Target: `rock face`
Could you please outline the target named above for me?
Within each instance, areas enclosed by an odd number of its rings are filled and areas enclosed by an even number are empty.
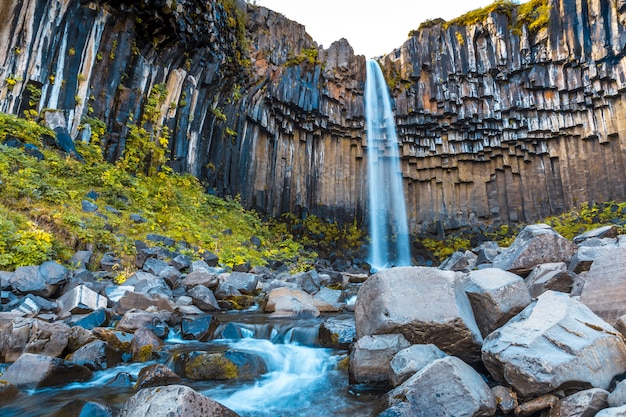
[[[174,9],[169,2],[150,0],[139,3],[113,1],[91,2],[75,0],[8,0],[1,3],[0,70],[0,81],[0,111],[19,114],[30,108],[28,86],[42,91],[34,110],[50,108],[63,110],[68,131],[76,138],[82,115],[104,120],[108,133],[100,140],[109,161],[123,156],[131,114],[141,115],[157,85],[165,86],[156,129],[167,126],[171,133],[169,147],[172,168],[197,175],[222,194],[241,195],[244,205],[272,214],[303,211],[327,217],[365,219],[367,197],[365,179],[366,143],[363,103],[365,57],[357,56],[344,38],[323,49],[307,34],[303,26],[265,8],[234,2],[242,14],[217,2],[178,0]],[[589,201],[625,200],[626,173],[623,156],[626,143],[624,95],[626,91],[624,41],[626,34],[624,3],[599,0],[550,0],[549,23],[536,31],[518,27],[505,14],[491,13],[474,25],[433,25],[414,31],[403,45],[380,60],[392,88],[411,232],[493,222],[529,222]]]
[[[471,362],[478,359],[482,338],[475,320],[469,300],[461,285],[459,278],[454,272],[425,267],[400,267],[381,271],[370,277],[359,289],[355,309],[356,331],[358,340],[367,335],[401,333],[411,344],[434,344],[447,353]]]
[[[548,291],[538,297],[537,301],[529,306],[512,319],[508,323],[485,338],[482,348],[483,361],[490,374],[499,382],[508,384],[523,396],[544,394],[560,388],[599,388],[607,390],[613,377],[626,370],[626,346],[620,333],[597,316],[587,307],[564,293]]]

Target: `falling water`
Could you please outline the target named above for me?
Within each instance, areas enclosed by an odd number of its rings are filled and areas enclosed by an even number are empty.
[[[371,243],[369,263],[376,270],[394,266],[404,266],[411,265],[407,218],[399,159],[398,142],[389,92],[381,70],[377,62],[369,59],[367,65],[365,96],[369,196],[370,232]]]

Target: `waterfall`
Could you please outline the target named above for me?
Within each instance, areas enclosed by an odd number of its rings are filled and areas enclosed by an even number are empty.
[[[369,262],[373,269],[377,270],[393,266],[404,266],[411,265],[411,261],[405,201],[399,159],[398,141],[389,92],[381,70],[377,62],[370,59],[367,63],[365,94],[365,105],[367,144],[368,176],[369,205],[370,255]]]

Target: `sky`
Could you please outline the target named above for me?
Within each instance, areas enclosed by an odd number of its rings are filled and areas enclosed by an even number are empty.
[[[440,18],[447,20],[457,17],[468,11],[491,4],[494,0],[332,0],[256,0],[256,4],[278,12],[305,26],[307,32],[318,44],[328,48],[333,42],[346,37],[356,54],[365,55],[366,58],[372,58],[386,54],[401,46],[407,39],[410,31],[418,28],[421,22],[429,19]]]

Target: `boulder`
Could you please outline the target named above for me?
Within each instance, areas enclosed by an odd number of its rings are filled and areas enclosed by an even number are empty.
[[[188,291],[188,295],[192,298],[194,304],[202,310],[205,311],[211,311],[220,310],[219,304],[212,290],[207,287],[203,285],[196,285]]]
[[[92,401],[88,401],[79,399],[70,402],[62,407],[55,413],[50,416],[53,417],[115,417],[116,415],[115,411],[107,405]]]
[[[396,353],[410,346],[410,344],[402,334],[385,334],[381,335],[364,336],[355,343],[350,353],[349,366],[349,375],[350,383],[355,384],[359,384],[363,383],[375,385],[388,386],[389,384],[390,362]]]
[[[313,307],[321,312],[333,312],[337,311],[337,307],[323,301],[316,299],[308,293],[302,290],[285,287],[279,287],[271,290],[268,295],[268,300],[265,307],[265,312],[274,312],[278,310],[277,305],[278,300],[282,298],[281,303],[278,307],[282,308],[285,311],[292,311],[287,306],[287,300],[295,299],[298,303],[292,303],[297,306],[301,305],[305,306],[308,305]],[[294,308],[293,312],[297,312],[296,306]]]
[[[464,289],[470,301],[476,322],[484,338],[494,330],[501,326],[531,303],[531,298],[524,280],[518,275],[496,268],[488,268],[480,270],[473,271],[466,275],[462,281]]]
[[[589,270],[585,275],[585,282],[580,297],[580,301],[591,309],[595,313],[610,324],[614,324],[618,318],[626,313],[626,248],[614,248],[601,251],[593,262]]]
[[[574,243],[564,238],[548,225],[544,224],[536,224],[527,226],[519,233],[512,245],[495,258],[493,262],[494,267],[509,271],[525,277],[536,265],[553,262],[562,262],[569,263],[577,248]]]
[[[121,361],[121,352],[111,347],[107,342],[100,340],[95,340],[81,347],[67,357],[67,360],[86,367],[93,371],[102,370],[115,366]]]
[[[126,280],[125,285],[129,285],[134,286],[134,291],[149,296],[154,296],[168,299],[172,297],[172,290],[164,279],[150,273],[143,271],[137,271]]]
[[[618,234],[618,228],[614,225],[606,225],[604,226],[598,227],[576,236],[572,239],[574,243],[579,244],[589,239],[593,238],[597,238],[601,239],[606,238],[616,238]]]
[[[389,379],[391,386],[396,387],[401,384],[414,374],[422,369],[429,364],[437,359],[443,358],[448,355],[432,344],[417,344],[401,350],[395,354],[390,363],[390,370]]]
[[[356,333],[356,327],[354,317],[346,318],[342,318],[330,317],[320,325],[319,332],[319,343],[324,347],[338,349],[348,349],[355,339]]]
[[[157,295],[149,295],[127,290],[118,300],[116,309],[118,313],[123,314],[132,309],[137,309],[146,310],[152,307],[156,307],[158,310],[162,310],[172,312],[176,311],[176,306],[169,298],[165,298]]]
[[[512,386],[522,396],[540,395],[561,388],[577,389],[597,388],[608,389],[613,377],[626,371],[626,346],[621,335],[612,327],[601,319],[583,304],[560,292],[547,291],[506,324],[492,333],[485,339],[482,349],[482,358],[487,369],[496,381]]]
[[[615,387],[612,392],[608,395],[607,400],[608,406],[613,407],[619,407],[626,404],[626,380],[621,380]]]
[[[626,405],[623,406],[606,408],[600,411],[596,414],[595,413],[595,417],[622,417],[626,416]]]
[[[141,369],[137,377],[137,381],[135,385],[135,389],[142,389],[152,387],[159,387],[173,384],[177,384],[181,382],[181,378],[167,366],[163,364],[151,364]],[[151,416],[153,414],[146,414]]]
[[[80,314],[92,312],[96,310],[106,308],[108,304],[108,299],[84,285],[78,285],[66,293],[57,300],[58,307],[59,309],[58,314],[61,319],[69,316],[72,314]]]
[[[493,394],[496,400],[497,406],[499,410],[506,414],[512,413],[518,406],[517,394],[508,387],[498,385],[491,388]]]
[[[220,322],[215,317],[207,315],[207,316],[194,319],[183,319],[181,323],[181,335],[183,339],[188,340],[206,341],[212,338]]]
[[[449,356],[434,361],[419,371],[387,395],[394,401],[403,400],[411,405],[413,413],[408,415],[415,417],[449,416],[464,417],[493,416],[496,410],[496,401],[490,389],[481,376],[471,367],[457,357]]]
[[[128,332],[133,332],[140,328],[148,326],[153,326],[167,322],[172,319],[172,313],[168,311],[160,311],[152,312],[136,309],[132,309],[125,313],[117,324],[115,329]]]
[[[242,294],[251,295],[255,293],[257,285],[259,281],[259,277],[255,274],[248,273],[244,272],[233,272],[226,276],[224,280],[220,285],[230,285]]]
[[[609,394],[607,391],[597,388],[594,388],[586,390],[580,391],[560,399],[550,411],[547,417],[593,417],[601,410],[609,406],[607,400]]]
[[[131,345],[130,347],[133,361],[140,362],[145,362],[154,359],[155,353],[160,350],[164,343],[149,329],[142,327],[135,332],[131,341]]]
[[[238,414],[190,388],[182,385],[168,385],[170,386],[147,388],[143,389],[125,402],[120,411],[119,417],[143,417],[147,416],[156,417],[183,416],[224,417],[238,417]]]
[[[10,276],[12,289],[19,294],[32,294],[48,298],[55,294],[61,285],[66,282],[68,275],[68,271],[66,268],[54,261],[49,261],[37,266],[26,266],[17,268],[14,273]]]
[[[225,352],[212,353],[199,351],[195,351],[184,355],[181,359],[181,375],[192,380],[225,380],[238,378],[238,369],[235,363],[226,357]]]
[[[558,291],[566,293],[570,293],[574,284],[575,274],[568,270],[567,264],[563,262],[547,263],[536,266],[525,279],[526,284],[530,293],[531,297],[535,298],[544,292],[548,290]]]
[[[466,272],[468,272],[476,267],[477,258],[476,254],[470,251],[456,251],[441,264],[439,268],[443,270]]]
[[[398,267],[381,271],[371,276],[359,289],[355,309],[356,328],[358,340],[367,335],[391,333],[402,333],[411,344],[426,344],[433,343],[445,352],[471,362],[479,360],[482,340],[469,300],[456,273],[427,267]]]
[[[91,379],[92,373],[88,368],[69,361],[38,354],[24,353],[10,366],[2,376],[4,380],[22,389],[29,389],[60,386],[73,382],[83,382]]]
[[[61,355],[67,346],[70,330],[69,326],[61,322],[50,323],[34,318],[19,318],[0,324],[0,358],[7,362],[12,362],[18,359],[18,357],[24,353],[40,354],[53,357],[57,357]]]

